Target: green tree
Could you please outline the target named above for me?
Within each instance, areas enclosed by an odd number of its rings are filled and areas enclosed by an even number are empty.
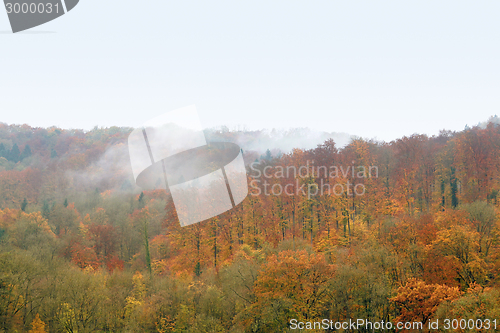
[[[60,295],[59,298],[58,318],[56,319],[61,327],[58,331],[69,332],[94,332],[99,331],[103,324],[101,319],[103,316],[101,312],[102,307],[105,300],[105,282],[106,276],[100,272],[86,272],[75,268],[71,268],[66,271],[61,270],[64,278],[58,287]]]
[[[194,271],[195,275],[199,277],[201,274],[201,266],[199,261],[198,261],[195,267]]]
[[[24,149],[20,156],[20,160],[22,160],[26,158],[31,156],[32,154],[30,146],[28,145],[29,144],[25,145]]]
[[[19,162],[20,155],[20,151],[18,147],[17,143],[15,143],[12,148],[10,152],[9,153],[8,159],[11,161],[16,163]]]
[[[466,210],[469,214],[469,218],[473,224],[474,228],[478,232],[480,236],[479,243],[479,251],[485,258],[488,254],[491,246],[493,242],[492,232],[494,228],[496,220],[497,220],[494,206],[490,205],[485,201],[477,201],[472,203],[464,205],[459,208]]]
[[[46,219],[50,218],[49,217],[50,211],[50,207],[47,201],[48,200],[44,200],[42,208],[42,216]]]
[[[26,198],[25,197],[21,205],[21,210],[24,212],[25,211],[28,204],[28,202]]]
[[[139,207],[139,208],[143,209],[141,208],[144,208],[145,203],[144,202],[144,194],[142,191],[141,194],[140,194],[138,199]]]
[[[142,235],[145,253],[145,257],[147,269],[150,274],[152,273],[151,258],[149,243],[149,230],[148,232],[149,223],[152,217],[148,207],[146,207],[141,210],[137,210],[133,213],[131,217],[133,223],[137,226],[140,231]]]
[[[473,283],[467,290],[465,294],[461,297],[450,302],[442,302],[439,306],[435,317],[440,319],[443,321],[448,318],[467,319],[473,318],[476,319],[499,318],[500,314],[500,292],[496,289],[488,288],[484,288],[477,284]],[[478,332],[478,330],[472,329],[461,331],[464,332]]]
[[[265,155],[265,159],[269,161],[272,159],[272,155],[270,150],[268,149],[267,148]]]
[[[7,158],[8,154],[8,152],[3,143],[0,143],[0,157],[4,157]]]

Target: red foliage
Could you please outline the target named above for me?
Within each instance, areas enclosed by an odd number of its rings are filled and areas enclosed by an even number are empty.
[[[107,269],[111,272],[112,272],[116,269],[121,270],[119,271],[123,270],[124,266],[124,261],[119,259],[116,255],[113,256],[107,259],[106,264]]]

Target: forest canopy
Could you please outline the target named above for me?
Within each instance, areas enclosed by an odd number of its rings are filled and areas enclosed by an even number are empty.
[[[433,320],[447,318],[493,320],[500,315],[499,281],[500,261],[500,126],[493,121],[459,132],[443,131],[436,137],[416,134],[389,142],[353,138],[347,145],[340,147],[331,139],[321,142],[314,149],[272,150],[262,151],[243,148],[249,183],[279,173],[283,176],[268,179],[272,186],[317,186],[325,182],[361,184],[365,190],[361,196],[353,192],[340,195],[318,192],[313,195],[250,195],[234,209],[212,219],[186,227],[180,227],[170,195],[163,190],[143,190],[135,186],[130,167],[126,141],[131,128],[97,128],[85,131],[0,124],[0,331],[11,332],[290,332],[290,320],[312,322],[326,319],[338,321],[361,318],[371,321],[428,323]],[[376,166],[377,177],[360,177],[354,172],[338,172],[336,177],[311,169],[320,166]],[[212,137],[258,140],[260,132],[236,133],[229,131],[213,131]],[[307,177],[282,171],[307,168]]]

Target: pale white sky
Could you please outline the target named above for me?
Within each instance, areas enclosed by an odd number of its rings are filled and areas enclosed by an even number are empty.
[[[80,4],[63,17],[23,34],[9,34],[10,27],[5,11],[0,10],[0,121],[8,123],[27,123],[33,126],[58,126],[68,128],[91,128],[95,126],[136,126],[161,113],[195,103],[205,126],[242,125],[249,129],[303,127],[319,130],[345,132],[366,137],[387,140],[414,133],[437,134],[440,129],[462,130],[466,124],[473,125],[500,111],[500,1],[494,1],[268,1],[220,1],[80,0]]]

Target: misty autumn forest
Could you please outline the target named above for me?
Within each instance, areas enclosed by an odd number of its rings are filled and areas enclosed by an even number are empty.
[[[184,227],[179,225],[171,197],[163,190],[142,190],[134,185],[126,142],[131,128],[98,128],[88,131],[0,124],[0,332],[289,332],[291,318],[305,323],[327,319],[337,321],[361,318],[373,321],[409,321],[427,323],[438,318],[493,319],[500,317],[500,125],[492,121],[457,132],[442,131],[438,136],[412,135],[387,143],[357,138],[342,146],[331,139],[317,142],[314,149],[295,149],[287,151],[246,149],[254,142],[266,142],[259,131],[212,130],[208,138],[237,142],[243,148],[251,194],[236,208],[207,221]],[[364,194],[315,191],[325,184],[362,185]],[[264,175],[275,175],[267,180],[273,188],[288,188],[293,195],[265,195]],[[319,166],[353,168],[334,177],[324,172],[306,172]],[[371,166],[374,173],[360,178],[358,171]],[[306,177],[281,171],[295,169],[305,170]],[[311,194],[295,189],[304,185],[317,189]]]

